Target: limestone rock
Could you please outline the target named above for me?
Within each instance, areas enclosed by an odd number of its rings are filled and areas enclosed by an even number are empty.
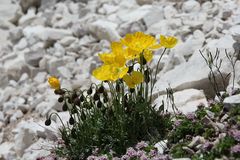
[[[201,103],[206,105],[207,103],[206,98],[203,92],[204,91],[193,89],[188,89],[184,90],[173,93],[174,98],[176,107],[179,111],[185,113],[192,112],[196,110],[198,105],[201,104]],[[167,99],[167,95],[160,95],[154,102],[158,108],[162,103],[162,100],[164,103],[166,108],[165,107],[165,111],[167,109],[168,111],[173,112],[173,109]]]
[[[107,21],[103,20],[102,20],[98,20],[96,21],[92,23],[91,23],[89,28],[90,32],[94,35],[99,39],[105,39],[109,41],[116,41],[120,39],[120,37],[116,30],[117,26],[117,24]]]
[[[26,13],[29,8],[32,7],[39,7],[41,4],[41,0],[22,0],[20,1],[20,5],[21,7],[23,12]]]

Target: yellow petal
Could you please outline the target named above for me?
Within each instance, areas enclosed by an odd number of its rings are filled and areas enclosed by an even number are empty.
[[[52,76],[48,78],[48,82],[51,88],[56,89],[60,89],[60,82],[56,77]]]
[[[160,35],[160,42],[163,47],[168,48],[173,48],[177,43],[177,39],[174,37],[166,37],[162,35]]]
[[[127,75],[126,74],[123,78],[123,79],[129,88],[135,88],[135,83],[132,81],[131,76]]]
[[[145,50],[143,55],[146,61],[148,62],[152,60],[153,56],[152,51],[148,50]]]
[[[109,80],[110,78],[110,72],[111,66],[109,65],[104,65],[100,67],[95,69],[94,71],[93,69],[92,75],[97,79],[102,81]]]
[[[142,83],[143,82],[143,78],[144,78],[142,73],[137,71],[133,71],[131,76],[134,83],[137,84]]]
[[[103,64],[109,65],[107,64],[112,64],[112,63],[114,60],[114,55],[110,53],[101,53],[103,54],[99,54],[99,58],[105,63]]]

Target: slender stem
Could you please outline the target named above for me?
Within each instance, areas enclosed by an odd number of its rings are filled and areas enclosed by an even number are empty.
[[[159,65],[162,58],[167,48],[164,48],[163,52],[162,52],[158,61],[157,64],[155,72],[154,78],[152,82],[151,89],[150,102],[152,101],[152,95],[154,86],[155,86],[157,74],[159,69]]]

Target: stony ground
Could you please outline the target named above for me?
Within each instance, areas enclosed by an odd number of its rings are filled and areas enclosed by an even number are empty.
[[[166,88],[170,85],[176,92],[174,93],[176,106],[185,113],[195,110],[199,103],[207,104],[206,98],[214,98],[210,83],[208,81],[208,75],[209,71],[205,62],[199,53],[199,48],[205,52],[210,51],[215,52],[217,47],[221,50],[220,56],[223,60],[221,70],[224,75],[231,73],[232,69],[225,55],[224,49],[228,49],[230,54],[240,49],[240,0],[215,0],[209,1],[201,0],[197,1],[193,0],[135,0],[51,0],[1,0],[0,5],[0,122],[0,159],[7,160],[19,159],[32,160],[40,156],[47,155],[52,143],[57,137],[58,119],[55,127],[44,127],[45,116],[51,112],[59,112],[60,116],[67,119],[68,114],[61,111],[61,105],[57,102],[57,98],[47,84],[47,79],[51,74],[61,78],[62,86],[71,89],[78,87],[86,87],[92,82],[97,82],[91,75],[91,71],[99,65],[97,53],[109,50],[110,42],[117,40],[129,32],[141,31],[158,36],[162,34],[176,36],[179,40],[178,45],[164,56],[161,63],[162,71],[158,74],[159,78],[153,94],[157,97],[155,103],[159,104],[166,99]],[[233,85],[240,89],[240,60],[236,64],[236,76],[231,75],[223,88],[230,90]],[[240,103],[240,95],[236,95],[227,99],[227,103]],[[155,67],[160,51],[156,55],[151,65]],[[217,82],[221,83],[221,77],[217,75]]]

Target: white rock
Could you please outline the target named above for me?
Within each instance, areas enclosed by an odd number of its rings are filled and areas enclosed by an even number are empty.
[[[204,91],[193,89],[187,89],[185,90],[179,91],[174,93],[173,96],[174,96],[175,104],[178,110],[184,113],[186,113],[191,112],[196,110],[198,105],[202,103],[206,105],[207,103],[206,98],[203,92]],[[155,105],[156,103],[158,108],[162,103],[163,100],[165,105],[165,106],[168,111],[173,112],[173,110],[171,106],[171,104],[169,104],[167,99],[167,95],[160,95],[154,102]]]
[[[197,51],[202,48],[203,44],[205,40],[205,35],[200,30],[196,30],[193,34],[194,35],[192,35],[188,38],[187,39],[184,43],[179,42],[179,44],[175,45],[177,46],[173,48],[173,52],[175,52],[177,54],[182,54],[184,56],[188,57],[192,55],[195,51]]]
[[[61,59],[57,59],[54,57],[55,58],[51,58],[47,63],[47,71],[48,71],[50,75],[57,75],[58,73],[57,68],[64,65],[64,61]]]
[[[240,42],[240,25],[236,25],[234,26],[229,29],[231,34],[232,34],[233,38],[237,41]]]
[[[119,12],[117,14],[118,18],[119,17],[121,21],[125,22],[129,22],[129,23],[137,21],[143,19],[147,14],[151,12],[153,8],[152,7],[151,5],[146,5],[142,6],[138,8],[133,10],[134,9],[128,10],[119,10]]]
[[[105,39],[109,41],[117,41],[121,38],[120,37],[116,30],[117,26],[117,24],[115,24],[115,23],[103,20],[98,20],[90,24],[89,28],[90,32],[96,36],[97,38],[101,40],[101,39]]]
[[[7,160],[7,158],[9,155],[9,153],[10,155],[15,145],[14,143],[10,142],[5,142],[1,144],[0,145],[0,157],[4,157],[4,160],[6,158]]]
[[[136,0],[136,2],[140,5],[152,4],[154,1],[155,0]]]
[[[22,26],[26,26],[32,24],[32,23],[37,17],[35,13],[36,13],[36,8],[30,8],[27,12],[27,14],[21,17],[18,22],[18,25]]]
[[[7,86],[9,79],[8,81],[8,77],[7,74],[3,68],[0,68],[0,73],[1,71],[0,77],[1,81],[0,82],[0,88],[5,88]]]
[[[187,1],[183,3],[182,8],[183,11],[187,13],[194,12],[198,12],[200,9],[200,5],[198,1],[194,0],[187,0]]]
[[[224,103],[236,104],[240,104],[240,94],[236,95],[230,96],[224,99]]]
[[[14,47],[13,50],[15,51],[19,51],[23,50],[28,46],[28,42],[27,42],[26,38],[22,38]]]
[[[20,1],[20,5],[21,7],[23,12],[26,13],[29,8],[32,7],[39,7],[41,3],[41,1],[37,0],[22,0]]]
[[[29,27],[24,28],[23,33],[25,37],[29,40],[33,39],[32,38],[36,40],[40,40],[44,41],[51,40],[59,40],[65,37],[73,35],[72,34],[72,32],[68,30],[60,29],[50,28],[46,27],[46,28],[42,26],[32,26],[34,27],[29,26]]]
[[[12,1],[6,0],[1,0],[0,11],[0,15],[1,15],[0,19],[2,19],[6,21],[8,21],[12,19],[13,19],[14,15],[14,14],[16,11],[18,7],[19,6],[10,2]]]
[[[0,42],[0,46],[6,43],[8,35],[8,31],[7,31],[0,29],[0,35],[1,33]]]
[[[34,136],[34,134],[30,129],[26,128],[22,128],[15,136],[14,138],[15,142],[14,148],[16,152],[17,155],[21,157],[23,154],[25,149],[29,147],[30,145],[34,143],[35,134]]]
[[[59,41],[60,44],[65,47],[68,46],[73,43],[77,40],[75,37],[65,37]]]
[[[177,13],[177,11],[173,6],[169,5],[165,7],[164,10],[164,15],[166,19],[170,19],[174,17]]]
[[[11,29],[9,33],[9,39],[14,43],[15,43],[20,40],[23,36],[23,31],[21,27],[18,27]]]
[[[208,77],[209,73],[209,69],[206,63],[199,53],[197,53],[192,55],[188,62],[179,65],[174,68],[174,69],[167,72],[163,75],[160,78],[157,82],[156,85],[155,92],[157,89],[159,93],[164,93],[166,88],[168,88],[169,85],[176,91],[187,89],[191,88],[204,90],[205,94],[207,94],[207,96],[211,97],[215,95],[212,87],[210,82],[209,81]],[[229,67],[229,63],[225,55],[225,51],[221,49],[219,57],[223,60],[221,70],[223,76],[225,76],[231,72]],[[219,83],[219,89],[221,90],[223,89],[221,75],[218,73],[215,74],[217,83]],[[212,50],[212,53],[214,56],[216,51]],[[206,51],[202,53],[206,56]],[[228,83],[228,79],[226,79],[226,84]]]
[[[34,51],[26,52],[24,55],[24,56],[26,63],[32,66],[37,67],[39,66],[39,62],[43,57],[45,53],[45,50],[37,50],[39,51]]]
[[[0,111],[0,121],[4,121],[4,115],[2,111]],[[0,143],[1,143],[1,142],[0,141]]]
[[[154,24],[159,22],[164,19],[164,11],[162,6],[152,6],[151,10],[149,7],[149,11],[147,10],[146,9],[146,14],[142,17],[144,22],[145,22],[147,28]]]
[[[15,122],[19,119],[23,117],[23,114],[21,110],[17,110],[11,117],[10,119],[10,123]]]
[[[34,78],[33,80],[38,83],[40,84],[45,82],[47,74],[46,72],[39,72]]]
[[[72,75],[70,70],[66,67],[64,66],[62,66],[57,69],[61,77],[68,79],[71,79]]]
[[[168,141],[166,140],[162,140],[164,141],[161,141],[155,144],[154,147],[156,147],[158,151],[159,154],[163,154],[165,149],[167,149],[167,145]]]
[[[36,159],[40,157],[48,156],[48,155],[52,153],[47,149],[50,149],[54,147],[54,145],[52,143],[41,138],[36,142],[34,143],[25,150],[23,155],[22,158],[22,159],[27,160],[31,160]],[[44,150],[43,148],[44,145]],[[41,148],[43,149],[40,149]]]
[[[172,30],[169,30],[170,26],[169,28],[169,24],[168,20],[162,19],[164,20],[159,21],[159,22],[152,25],[148,27],[147,31],[145,32],[155,35],[160,34],[165,35],[169,35],[169,32]]]

